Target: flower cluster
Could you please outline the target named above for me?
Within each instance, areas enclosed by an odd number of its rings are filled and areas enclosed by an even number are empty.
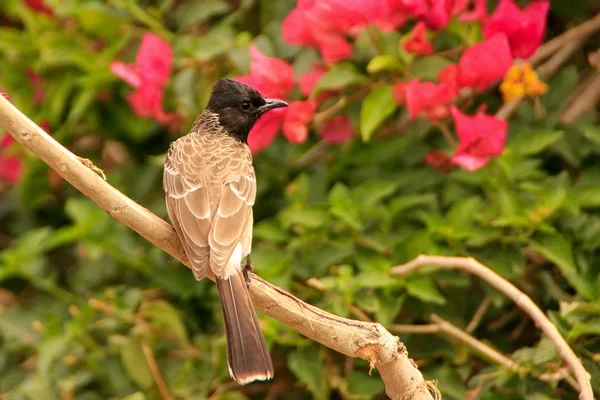
[[[152,117],[162,124],[168,124],[177,119],[176,115],[166,113],[163,108],[163,90],[171,74],[173,58],[173,52],[168,43],[155,34],[148,33],[143,36],[140,47],[136,55],[134,64],[128,64],[118,61],[110,62],[110,68],[112,72],[136,90],[127,97],[130,106],[137,115],[145,118]]]
[[[549,0],[535,0],[521,10],[512,0],[502,0],[489,16],[486,0],[298,0],[295,8],[287,15],[282,24],[282,34],[285,42],[319,49],[322,61],[296,79],[297,74],[287,61],[266,55],[255,45],[250,46],[250,74],[234,78],[255,88],[267,97],[286,99],[290,104],[289,108],[273,110],[262,117],[251,131],[248,141],[252,151],[258,152],[270,145],[280,130],[291,143],[301,143],[307,140],[311,125],[319,125],[322,139],[331,143],[342,143],[355,135],[354,127],[342,106],[334,112],[322,111],[326,116],[314,124],[316,112],[329,100],[340,94],[340,89],[313,93],[315,86],[335,64],[355,57],[354,39],[366,29],[397,30],[406,25],[412,27],[399,43],[401,50],[411,55],[409,61],[436,53],[436,33],[455,19],[462,23],[481,24],[484,40],[468,47],[455,59],[449,55],[448,63],[432,81],[411,76],[410,66],[395,83],[392,94],[397,106],[406,107],[410,119],[423,118],[441,126],[451,120],[454,124],[459,143],[451,157],[439,151],[426,156],[426,162],[442,170],[457,165],[469,170],[477,170],[503,151],[507,128],[506,122],[480,111],[473,116],[464,115],[454,104],[462,91],[483,92],[505,77],[501,90],[506,100],[522,94],[539,95],[546,89],[532,70],[511,70],[515,58],[529,58],[539,46],[543,38],[549,5]],[[168,43],[153,34],[145,34],[133,65],[117,61],[110,64],[112,72],[136,89],[127,99],[135,113],[143,117],[151,117],[165,125],[174,117],[164,112],[162,104],[163,90],[171,73],[173,55]],[[376,86],[367,84],[360,85],[364,94]],[[302,98],[294,97],[301,92]]]

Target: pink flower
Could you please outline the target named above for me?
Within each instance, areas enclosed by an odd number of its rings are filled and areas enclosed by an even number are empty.
[[[409,53],[417,54],[423,56],[433,53],[433,48],[432,44],[428,41],[426,33],[426,27],[424,22],[418,22],[413,29],[411,35],[408,40],[405,41],[403,45],[404,49]]]
[[[45,14],[52,17],[54,14],[53,10],[45,4],[45,0],[24,0],[25,4],[31,9],[41,14]]]
[[[350,121],[350,118],[346,115],[339,115],[326,122],[321,131],[321,135],[324,141],[329,143],[336,144],[343,143],[349,140],[354,136],[356,132]]]
[[[460,13],[459,22],[464,23],[473,22],[477,21],[483,23],[487,20],[487,0],[470,0],[469,3],[472,4],[472,9],[468,10],[468,9],[464,10]]]
[[[392,97],[396,104],[400,105],[401,106],[405,104],[406,96],[406,88],[407,84],[404,82],[399,82],[395,85],[394,85],[392,93]]]
[[[294,72],[290,64],[280,59],[266,56],[255,46],[251,44],[250,49],[251,60],[250,69],[250,75],[242,76],[235,78],[238,81],[249,85],[253,87],[266,97],[285,99],[294,85]]]
[[[255,124],[250,131],[248,139],[248,144],[251,150],[255,154],[263,150],[273,142],[277,136],[287,109],[282,108],[278,108],[265,113]]]
[[[11,152],[10,148],[16,141],[9,135],[6,134],[0,138],[0,178],[11,185],[15,185],[21,179],[24,167],[23,159]]]
[[[388,4],[390,8],[395,9],[401,10],[410,16],[415,17],[420,17],[426,14],[429,8],[427,0],[388,0]]]
[[[471,117],[460,112],[455,106],[451,106],[451,112],[459,141],[459,145],[455,152],[451,157],[453,163],[462,167],[470,171],[478,170],[488,163],[491,157],[501,154],[504,148],[507,134],[508,125],[507,121],[499,118],[481,113]]]
[[[315,86],[319,79],[325,74],[327,70],[323,65],[319,64],[314,64],[312,70],[303,74],[299,77],[298,82],[300,90],[305,97],[309,97],[312,93]]]
[[[316,103],[312,101],[296,101],[291,103],[287,109],[283,122],[283,134],[291,143],[301,143],[305,142],[308,136],[308,125],[313,117],[317,107]]]
[[[499,34],[481,43],[476,44],[472,46],[465,51],[460,59],[458,69],[458,82],[460,87],[470,87],[480,91],[484,90],[489,86],[504,76],[512,64],[512,58],[508,41],[505,35]]]
[[[484,27],[484,36],[486,39],[498,34],[503,34],[507,36],[509,42],[513,57],[520,58],[528,58],[535,52],[542,42],[546,25],[546,20],[550,5],[549,0],[540,0],[529,3],[523,10],[520,10],[513,0],[501,0],[499,5],[487,22]]]
[[[335,63],[353,56],[353,49],[345,37],[356,35],[369,24],[374,24],[383,29],[394,30],[406,20],[406,14],[394,4],[394,0],[371,0],[367,2],[363,0],[299,0],[296,7],[287,15],[282,24],[282,32],[285,42],[319,48],[325,63]]]
[[[117,76],[137,90],[128,96],[129,103],[133,110],[138,116],[147,118],[152,117],[162,124],[167,124],[178,118],[175,114],[166,114],[162,108],[163,90],[170,76],[172,67],[173,53],[168,43],[161,38],[151,33],[146,33],[136,56],[134,64],[127,64],[117,61],[110,63],[110,69]]]
[[[457,96],[459,92],[458,77],[458,64],[449,64],[440,71],[437,76],[437,80],[441,83],[443,83],[449,86],[453,92]]]
[[[348,43],[344,37],[352,27],[354,23],[355,14],[344,15],[343,11],[337,12],[333,9],[330,0],[323,0],[319,2],[312,0],[299,0],[296,8],[289,13],[282,23],[282,32],[285,42],[319,48],[325,62],[334,63],[350,57],[353,52],[352,46]]]
[[[452,15],[453,8],[453,4],[452,0],[429,0],[429,8],[423,18],[428,27],[432,29],[437,30],[443,28],[448,25],[449,22]]]
[[[424,112],[429,119],[439,119],[444,117],[448,113],[443,111],[447,109],[447,104],[455,98],[456,94],[449,85],[443,83],[439,84],[428,82],[421,82],[417,79],[413,79],[406,84],[405,91],[405,102],[411,119],[415,118]]]

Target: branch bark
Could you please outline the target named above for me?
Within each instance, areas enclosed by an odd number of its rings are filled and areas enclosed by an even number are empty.
[[[253,274],[250,291],[254,305],[263,312],[289,326],[305,336],[349,357],[359,357],[369,361],[370,365],[378,369],[385,385],[386,393],[391,399],[432,400],[431,390],[437,399],[439,392],[429,383],[425,382],[422,375],[408,355],[406,348],[399,340],[378,323],[362,322],[339,317],[312,306]],[[82,164],[80,159],[46,133],[2,96],[0,96],[0,124],[18,141],[60,174],[67,181],[97,204],[111,216],[131,228],[149,241],[186,265],[188,261],[181,244],[172,226],[123,194],[106,182],[90,169]]]
[[[418,269],[429,266],[436,266],[446,269],[458,269],[477,276],[487,282],[512,300],[525,312],[530,316],[537,326],[555,345],[560,355],[569,367],[577,380],[580,400],[594,400],[590,379],[590,375],[585,369],[579,359],[561,335],[557,328],[528,296],[511,283],[486,266],[471,257],[451,257],[420,255],[415,259],[405,264],[390,268],[390,274],[396,276],[404,276]]]

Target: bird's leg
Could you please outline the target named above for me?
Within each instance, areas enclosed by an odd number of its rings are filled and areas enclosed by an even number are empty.
[[[250,285],[251,281],[251,277],[250,275],[253,270],[253,266],[251,260],[250,255],[246,255],[246,264],[244,265],[243,272],[247,286],[248,288]]]

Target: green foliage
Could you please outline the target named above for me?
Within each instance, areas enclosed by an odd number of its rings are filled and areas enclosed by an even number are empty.
[[[402,278],[390,278],[388,270],[421,254],[474,256],[522,289],[549,315],[591,373],[594,389],[599,392],[600,278],[600,128],[591,118],[566,126],[558,122],[565,101],[580,78],[580,65],[568,65],[549,81],[549,91],[536,106],[526,101],[512,120],[505,153],[478,172],[455,170],[445,175],[422,163],[425,153],[440,149],[440,132],[418,121],[399,133],[394,130],[405,114],[393,103],[389,78],[401,71],[431,81],[448,62],[440,56],[416,59],[401,50],[401,34],[375,31],[377,50],[366,33],[358,36],[356,59],[335,65],[318,81],[312,97],[338,88],[342,94],[374,84],[359,103],[343,104],[362,137],[339,146],[308,148],[319,140],[314,134],[307,145],[292,145],[280,139],[254,159],[259,183],[252,258],[257,274],[314,305],[344,317],[368,317],[384,325],[428,323],[432,312],[464,329],[486,296],[492,302],[473,335],[511,357],[524,368],[522,375],[481,359],[465,346],[442,335],[399,335],[427,379],[436,380],[444,398],[521,399],[578,398],[569,385],[541,383],[535,376],[556,371],[562,362],[552,345],[512,303],[485,284],[455,272],[429,268]],[[63,181],[56,181],[42,162],[24,152],[25,176],[13,190],[3,185],[0,200],[0,392],[5,399],[104,399],[153,400],[161,397],[141,345],[150,346],[173,399],[257,399],[282,389],[284,399],[380,399],[384,390],[380,377],[363,360],[347,360],[266,316],[259,317],[277,369],[275,383],[241,388],[230,384],[218,297],[212,282],[196,282],[188,270],[119,223]],[[36,14],[16,0],[0,1],[0,84],[13,103],[36,122],[49,122],[53,136],[80,156],[89,158],[106,171],[111,185],[166,219],[161,180],[163,156],[175,135],[153,121],[135,116],[124,98],[131,92],[109,70],[111,60],[133,60],[137,41],[148,29],[171,41],[176,63],[165,97],[165,108],[181,114],[183,134],[206,103],[214,79],[249,73],[249,44],[292,62],[297,72],[310,70],[315,52],[282,43],[280,23],[295,2],[262,0],[156,1],[50,1],[61,19]],[[455,23],[435,40],[472,42],[482,33],[474,26]],[[25,75],[28,68],[43,76],[45,98],[42,104],[33,103],[34,91]],[[569,13],[565,27],[588,14],[584,7],[561,0],[552,3]],[[480,94],[493,105],[499,101],[495,92]]]

